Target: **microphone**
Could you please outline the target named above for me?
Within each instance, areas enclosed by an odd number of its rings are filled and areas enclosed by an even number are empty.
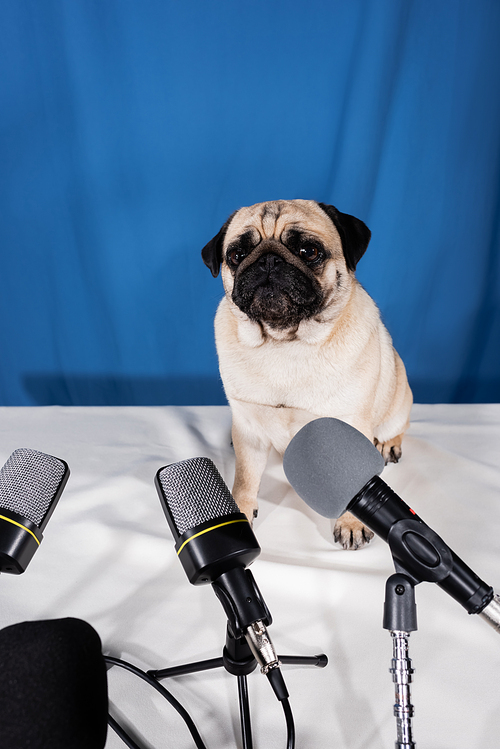
[[[69,467],[63,460],[28,448],[21,448],[14,451],[0,471],[0,572],[15,574],[23,573],[43,539],[43,532],[62,493],[69,476]]]
[[[333,418],[320,418],[305,425],[293,438],[285,451],[283,464],[286,477],[299,496],[311,507],[326,518],[337,518],[348,510],[390,545],[397,572],[407,575],[415,584],[422,581],[435,582],[471,614],[479,614],[500,633],[500,597],[494,593],[493,588],[478,577],[449,547],[379,476],[384,467],[384,460],[373,444],[360,432],[344,422]]]
[[[280,665],[267,630],[272,621],[271,615],[264,601],[251,572],[245,568],[260,554],[260,546],[246,517],[239,509],[213,462],[209,458],[199,457],[164,466],[156,473],[155,482],[161,503],[175,541],[175,548],[189,580],[194,586],[210,582],[225,611],[232,636],[236,639],[244,637],[263,673],[267,675],[273,685],[275,677],[273,673]]]
[[[9,626],[0,631],[0,730],[2,749],[19,749],[23,747],[61,749],[103,749],[106,743],[108,710],[107,678],[105,662],[101,652],[101,642],[97,633],[90,624],[75,618],[25,622]]]

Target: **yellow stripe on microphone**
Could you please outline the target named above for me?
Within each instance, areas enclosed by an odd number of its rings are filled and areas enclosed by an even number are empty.
[[[196,538],[206,533],[221,527],[235,523],[239,523],[243,522],[248,523],[248,521],[245,517],[240,519],[236,519],[219,524],[208,528],[203,530],[187,539],[181,546],[176,554],[179,555],[184,547],[191,541]]]
[[[40,542],[34,533],[28,528],[10,518],[0,515],[0,520],[4,520],[21,528],[30,534],[35,540],[39,547],[40,543]]]

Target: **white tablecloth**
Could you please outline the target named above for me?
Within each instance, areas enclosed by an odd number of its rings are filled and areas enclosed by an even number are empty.
[[[221,655],[225,639],[225,615],[210,586],[191,587],[173,549],[173,542],[153,484],[154,473],[166,463],[200,455],[212,458],[230,487],[235,466],[230,440],[230,413],[228,407],[74,408],[0,408],[0,463],[17,447],[29,447],[64,458],[72,468],[68,485],[46,529],[44,540],[24,576],[2,575],[1,627],[29,619],[80,617],[93,625],[103,640],[103,650],[148,670]],[[332,544],[330,522],[311,511],[287,485],[278,457],[272,456],[261,487],[260,513],[254,527],[263,551],[251,568],[274,619],[269,630],[278,653],[329,655],[328,668],[283,666],[296,725],[298,749],[389,749],[396,739],[393,685],[389,671],[392,649],[390,634],[381,628],[385,581],[394,570],[388,546],[377,538],[364,550],[349,553]],[[481,577],[500,591],[500,405],[415,405],[400,464],[386,467],[382,477],[418,512]],[[424,583],[416,588],[419,628],[410,638],[410,652],[415,670],[412,700],[415,706],[414,733],[419,749],[482,749],[500,744],[500,637],[479,617],[471,616],[436,586]],[[185,725],[170,706],[145,683],[115,667],[108,674],[111,710],[147,749],[194,747]],[[240,746],[236,678],[221,670],[171,679],[165,684],[190,712],[209,749]],[[265,678],[257,670],[248,677],[255,749],[280,749],[286,745],[283,714]],[[110,729],[106,748],[118,749],[124,745]]]

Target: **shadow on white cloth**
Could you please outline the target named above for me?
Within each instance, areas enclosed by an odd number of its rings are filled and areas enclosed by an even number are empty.
[[[200,455],[212,458],[230,487],[234,471],[229,407],[0,408],[0,459],[3,463],[17,446],[32,447],[65,459],[71,467],[70,481],[46,530],[43,544],[23,577],[2,576],[1,627],[25,620],[74,616],[90,621],[102,638],[105,652],[126,659],[147,670],[219,656],[225,640],[225,615],[211,588],[190,586],[174,552],[172,540],[153,485],[154,474],[164,464]],[[325,651],[330,658],[327,669],[284,667],[300,749],[384,749],[395,742],[394,695],[390,674],[391,638],[381,627],[385,580],[394,571],[388,547],[379,538],[359,552],[345,552],[333,544],[330,521],[309,509],[287,485],[278,456],[272,455],[260,489],[260,511],[254,527],[263,551],[251,568],[274,619],[270,632],[278,652],[309,655]],[[480,576],[500,591],[500,405],[415,405],[400,464],[386,467],[382,477]],[[500,730],[500,639],[479,617],[472,617],[437,587],[424,583],[416,588],[419,628],[410,638],[410,653],[416,670],[413,689],[415,739],[420,747],[436,749],[476,749],[495,746]],[[224,749],[240,745],[236,679],[222,670],[172,679],[166,684],[191,713],[209,749]],[[115,667],[109,673],[111,709],[133,731],[144,747],[192,747],[192,740],[179,717],[150,687]],[[264,677],[257,672],[248,676],[255,749],[285,747],[283,714]],[[110,730],[106,749],[124,746]]]

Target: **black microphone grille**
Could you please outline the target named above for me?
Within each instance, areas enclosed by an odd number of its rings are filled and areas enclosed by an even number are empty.
[[[75,618],[55,620],[28,621],[8,626],[0,631],[0,732],[2,749],[12,749],[49,747],[53,749],[103,749],[107,741],[108,691],[106,668],[100,637],[90,624]]]
[[[164,498],[170,511],[171,517],[180,535],[198,525],[218,517],[241,512],[213,462],[205,457],[197,457],[169,465],[159,471],[158,476]]]
[[[67,470],[67,466],[64,462],[53,456],[27,448],[19,448],[13,452],[5,464],[0,470],[0,508],[11,511],[28,519],[36,525],[40,526],[56,495]]]

